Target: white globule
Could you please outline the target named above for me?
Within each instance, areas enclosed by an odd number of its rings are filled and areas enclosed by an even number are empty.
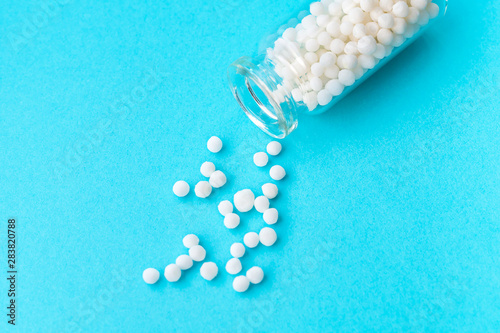
[[[181,275],[182,275],[181,270],[176,264],[170,264],[165,268],[164,275],[168,282],[176,282],[180,279]]]
[[[193,262],[192,258],[188,255],[183,254],[178,257],[177,258],[175,264],[182,270],[186,270],[192,267],[193,266]]]
[[[263,185],[262,186],[261,188],[263,193],[267,198],[271,199],[274,199],[278,194],[278,186],[272,183],[267,183]]]
[[[394,53],[394,49],[402,45],[432,19],[439,15],[440,9],[438,5],[429,0],[323,0],[314,2],[310,6],[310,12],[295,26],[287,28],[275,42],[274,47],[266,50],[270,60],[276,64],[276,73],[284,79],[288,84],[279,85],[273,94],[280,103],[284,103],[285,96],[289,96],[301,106],[305,106],[310,112],[321,106],[331,105],[334,97],[344,94],[344,88],[355,85],[360,80],[383,59]]]
[[[187,183],[187,182],[180,180],[182,181],[178,181],[174,184],[173,189],[174,194],[179,197],[183,197],[187,195],[188,194],[190,190],[190,186]]]
[[[189,256],[195,261],[199,262],[204,260],[206,256],[206,251],[203,247],[199,245],[195,245],[189,249]]]
[[[216,168],[214,164],[215,163],[209,162],[207,161],[202,164],[200,168],[200,172],[201,172],[203,176],[208,178],[215,172]]]
[[[211,174],[209,181],[209,184],[214,188],[219,188],[225,185],[227,181],[227,179],[225,175],[222,171],[218,170]]]
[[[212,191],[212,187],[208,181],[201,181],[197,183],[195,187],[195,192],[196,196],[201,197],[199,198],[204,198],[208,197],[211,193]]]
[[[265,246],[271,246],[275,243],[277,239],[277,235],[274,229],[273,229],[269,227],[264,227],[259,233],[259,239],[261,243]]]
[[[235,277],[235,279],[233,281],[233,289],[238,292],[244,292],[249,288],[250,282],[246,276],[242,275]]]
[[[196,235],[192,234],[187,234],[183,239],[183,245],[188,249],[194,246],[199,244],[199,239]]]
[[[255,232],[248,232],[248,233],[244,235],[244,239],[243,241],[245,245],[249,248],[253,248],[257,246],[259,243],[259,234],[258,234]]]
[[[263,214],[263,218],[266,224],[270,225],[275,224],[278,220],[278,212],[276,208],[268,208]]]
[[[153,268],[148,268],[143,271],[143,279],[145,283],[149,284],[153,284],[157,282],[159,278],[160,274],[159,271]]]
[[[242,258],[245,253],[245,248],[244,244],[240,243],[236,242],[238,243],[233,243],[230,248],[230,254],[235,258]]]
[[[250,282],[250,283],[254,284],[258,284],[262,281],[264,277],[264,273],[262,269],[263,268],[257,267],[259,266],[255,266],[251,268],[246,272],[246,276]]]
[[[233,199],[234,205],[238,211],[243,212],[247,212],[251,210],[253,208],[254,204],[255,196],[252,191],[248,189],[244,189],[244,190],[239,191],[235,194]]]
[[[213,153],[217,153],[221,150],[223,145],[221,139],[216,136],[212,136],[208,141],[207,143],[207,147],[209,151]]]
[[[221,215],[225,216],[228,214],[233,212],[233,205],[229,200],[225,200],[221,202],[220,202],[218,206],[218,209]]]
[[[267,144],[266,149],[269,155],[275,156],[281,153],[282,147],[281,143],[277,141],[273,141]]]
[[[232,275],[238,274],[242,269],[242,265],[240,260],[237,258],[231,258],[226,264],[225,268],[228,273]]]
[[[269,199],[265,196],[260,196],[256,198],[254,202],[254,206],[257,211],[261,213],[264,213],[268,208],[269,210],[269,204],[270,206]]]
[[[233,229],[237,227],[240,223],[240,218],[237,214],[233,213],[230,213],[226,215],[224,219],[224,223],[225,227],[229,229]]]
[[[212,280],[216,277],[218,273],[218,269],[217,265],[213,262],[207,262],[203,263],[200,269],[200,273],[203,278],[208,281]]]
[[[263,167],[267,165],[269,157],[268,156],[265,152],[259,152],[255,154],[254,153],[253,160],[255,165],[259,167]]]
[[[286,173],[285,169],[282,166],[278,165],[274,165],[270,170],[270,175],[272,179],[277,180],[281,180],[285,177]]]

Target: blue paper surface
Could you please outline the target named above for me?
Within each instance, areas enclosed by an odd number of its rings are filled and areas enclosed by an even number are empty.
[[[319,116],[301,115],[298,129],[283,142],[283,153],[270,161],[284,166],[288,176],[279,183],[280,195],[270,204],[279,210],[278,242],[270,249],[260,245],[242,258],[244,270],[258,264],[266,273],[263,283],[240,295],[231,288],[232,277],[223,270],[232,242],[241,241],[245,231],[257,231],[265,225],[257,212],[242,214],[239,228],[227,231],[215,205],[245,187],[258,192],[261,184],[270,180],[267,167],[259,170],[252,162],[253,153],[263,150],[270,139],[249,122],[232,97],[226,83],[226,67],[240,56],[253,54],[261,38],[302,9],[305,1],[265,0],[243,2],[238,0],[177,2],[139,1],[41,1],[3,1],[0,5],[0,256],[1,328],[26,332],[61,331],[176,331],[180,332],[347,331],[462,331],[491,332],[500,331],[500,124],[499,107],[500,3],[496,1],[451,1],[447,15],[422,37],[329,112]],[[181,238],[188,233],[198,234],[208,254],[206,259],[218,263],[220,275],[210,283],[199,277],[199,262],[174,285],[162,279],[153,287],[142,282],[142,270],[154,266],[163,274],[164,267],[185,251]],[[193,194],[179,200],[170,188],[179,178],[188,181],[192,188],[202,178],[198,167],[208,159],[228,175],[228,184],[203,201]],[[17,313],[15,329],[7,323],[7,234],[7,219],[17,219]],[[204,146],[211,135],[219,135],[226,146],[214,156]]]

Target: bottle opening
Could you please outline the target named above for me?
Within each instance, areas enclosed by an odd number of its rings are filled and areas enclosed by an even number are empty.
[[[272,91],[276,90],[277,85],[274,70],[268,65],[257,62],[251,58],[243,57],[232,64],[228,70],[228,77],[231,90],[238,103],[245,112],[252,122],[269,135],[276,138],[283,138],[296,128],[297,123],[295,115],[295,105],[291,104],[288,99],[283,103],[279,103]]]

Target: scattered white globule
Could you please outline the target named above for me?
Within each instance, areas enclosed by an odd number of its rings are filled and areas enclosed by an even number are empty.
[[[197,183],[195,187],[195,195],[201,198],[206,198],[210,195],[212,191],[212,187],[208,181],[201,181]]]
[[[184,181],[180,180],[182,181],[178,181],[174,184],[173,189],[174,194],[179,197],[184,197],[189,193],[190,189],[190,187],[188,183]]]
[[[277,209],[273,208],[270,208],[265,211],[264,210],[263,217],[264,221],[269,225],[275,224],[278,220],[278,213]]]
[[[208,141],[207,143],[207,147],[210,152],[214,153],[218,153],[222,148],[223,144],[221,140],[221,139],[216,136],[212,136]]]
[[[267,165],[269,159],[268,155],[264,152],[257,152],[259,153],[255,153],[253,157],[254,164],[259,167],[263,167]]]
[[[199,262],[204,260],[206,256],[206,251],[203,247],[199,245],[195,245],[189,249],[189,255],[194,261]]]
[[[237,214],[233,213],[230,213],[226,215],[224,219],[224,223],[225,227],[229,229],[233,229],[237,227],[240,223],[240,218]]]
[[[243,212],[247,212],[251,210],[253,208],[254,204],[255,196],[252,191],[248,189],[244,189],[244,190],[239,191],[235,194],[233,199],[234,205],[238,211]]]
[[[148,268],[143,271],[143,280],[148,284],[155,284],[158,280],[160,275],[159,271],[153,268]]]
[[[391,55],[397,47],[401,46],[431,20],[439,15],[440,7],[430,0],[322,0],[310,4],[310,14],[303,17],[299,23],[292,27],[288,27],[275,42],[273,47],[267,50],[267,56],[275,65],[275,71],[284,80],[273,93],[275,99],[283,104],[287,97],[304,104],[311,112],[320,106],[328,105],[335,97],[340,95],[379,63],[382,59]],[[273,150],[268,145],[268,154],[273,155],[279,153],[278,142],[272,142]]]
[[[263,213],[269,208],[270,202],[269,204],[269,199],[265,196],[260,196],[255,199],[254,204],[255,208],[258,212]]]
[[[178,256],[175,263],[181,270],[186,270],[192,267],[193,265],[193,261],[191,257],[187,255],[183,254],[183,255]]]
[[[200,273],[203,278],[208,281],[212,280],[216,277],[218,273],[218,269],[217,265],[213,262],[204,262],[200,269]]]
[[[245,276],[243,275],[242,275],[235,277],[235,279],[233,281],[233,289],[238,292],[245,292],[249,287],[250,283],[249,279]]]
[[[274,156],[278,155],[281,151],[282,149],[282,145],[277,141],[271,141],[267,146],[267,151],[270,155]]]
[[[258,284],[262,281],[264,277],[264,273],[262,269],[263,268],[257,267],[259,266],[254,266],[247,271],[246,276],[251,283],[254,284]]]
[[[226,271],[230,274],[234,275],[239,273],[242,269],[242,265],[240,260],[237,258],[231,258],[226,264]]]
[[[262,244],[266,246],[271,246],[275,243],[277,239],[277,235],[274,229],[268,227],[264,227],[259,233],[259,239]]]
[[[244,256],[245,252],[245,246],[241,243],[233,243],[230,248],[230,254],[235,258],[240,258]]]
[[[170,282],[176,282],[180,279],[182,272],[181,274],[181,269],[175,264],[169,264],[165,269],[164,274],[165,278]]]
[[[244,235],[244,244],[249,248],[255,248],[259,243],[259,234],[258,234],[255,232],[248,232],[248,233]]]
[[[277,196],[278,192],[278,188],[275,184],[271,183],[266,183],[261,188],[263,193],[266,197],[270,199],[274,199]]]
[[[214,188],[219,188],[225,185],[227,181],[227,179],[225,175],[222,171],[218,170],[211,174],[209,181],[209,184]]]
[[[272,179],[277,180],[281,180],[285,177],[286,173],[285,169],[282,166],[278,165],[274,165],[270,170],[270,175]]]
[[[201,172],[203,176],[209,178],[216,170],[214,163],[210,162],[207,161],[202,164],[200,168],[200,172]]]
[[[187,234],[183,239],[183,245],[188,249],[194,246],[199,244],[199,239],[196,235],[192,234]]]
[[[221,215],[225,216],[233,212],[233,205],[229,200],[225,200],[221,202],[220,202],[218,206],[218,209]]]

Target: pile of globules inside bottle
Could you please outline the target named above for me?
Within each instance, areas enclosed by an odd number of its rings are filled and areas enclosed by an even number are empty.
[[[438,5],[429,0],[322,0],[311,4],[308,15],[302,18],[299,23],[286,29],[274,43],[273,47],[267,49],[267,57],[274,63],[276,72],[283,80],[273,93],[277,101],[283,103],[289,91],[296,103],[304,103],[310,111],[330,103],[334,97],[342,94],[346,88],[354,85],[356,81],[361,79],[383,59],[387,57],[415,34],[432,19],[438,16],[440,9]]]

